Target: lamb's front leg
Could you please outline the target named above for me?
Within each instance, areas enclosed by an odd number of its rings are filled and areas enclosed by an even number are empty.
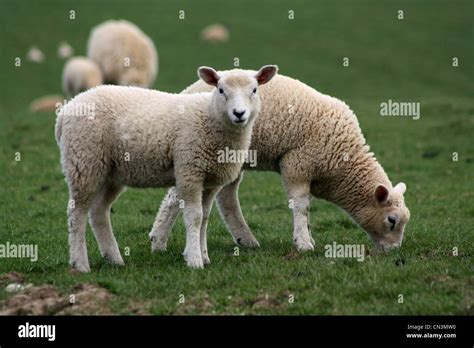
[[[210,260],[208,255],[207,242],[207,228],[209,216],[212,209],[213,202],[216,195],[219,191],[220,187],[218,188],[205,190],[203,193],[202,206],[203,214],[201,227],[200,232],[200,244],[202,257],[204,265],[210,264]]]
[[[315,243],[310,234],[309,227],[309,209],[311,196],[309,183],[298,182],[294,182],[290,180],[285,180],[285,188],[286,188],[289,201],[289,205],[293,212],[294,229],[293,236],[293,241],[297,249],[300,251],[314,250]]]
[[[191,185],[186,185],[184,188],[177,185],[179,196],[184,202],[184,220],[186,228],[186,246],[183,254],[188,266],[192,268],[204,268],[200,245],[200,228],[201,228],[203,212],[202,207],[202,187]]]

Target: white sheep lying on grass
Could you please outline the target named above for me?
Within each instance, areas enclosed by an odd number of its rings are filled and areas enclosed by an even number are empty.
[[[88,57],[98,64],[104,76],[104,81],[108,84],[114,84],[127,86],[129,85],[141,87],[151,87],[155,80],[158,69],[158,55],[152,40],[135,25],[133,23],[123,20],[109,20],[99,25],[92,29],[88,42]]]
[[[247,150],[250,144],[252,127],[260,108],[257,86],[268,82],[277,72],[276,66],[265,66],[257,74],[243,71],[220,74],[210,68],[200,68],[198,72],[202,80],[214,87],[214,93],[172,94],[133,87],[111,86],[100,86],[78,95],[63,107],[58,114],[56,125],[56,139],[60,148],[62,168],[69,188],[70,200],[68,207],[70,254],[70,263],[77,271],[90,272],[85,237],[87,212],[103,257],[118,265],[124,263],[112,231],[109,214],[111,205],[126,186],[139,187],[160,187],[176,185],[176,192],[184,204],[184,217],[187,231],[186,246],[184,253],[188,266],[198,269],[210,262],[207,251],[206,234],[207,221],[214,196],[222,186],[237,179],[243,163],[219,163],[219,151],[226,149]]]
[[[85,57],[74,57],[69,59],[63,69],[62,82],[63,91],[68,97],[72,97],[78,94],[103,83],[103,79],[102,74],[97,64]]]
[[[260,89],[262,111],[254,126],[250,150],[257,151],[258,159],[256,167],[244,165],[242,169],[253,169],[280,173],[293,210],[294,226],[293,241],[299,251],[314,250],[314,242],[309,231],[309,208],[311,195],[331,202],[348,212],[358,224],[364,228],[379,248],[386,250],[401,245],[405,226],[409,220],[410,214],[404,203],[405,184],[400,183],[393,187],[384,170],[369,150],[361,131],[356,117],[350,108],[340,100],[320,93],[299,81],[279,74],[271,82]],[[243,174],[237,180],[223,188],[216,197],[220,212],[237,244],[253,247],[260,246],[243,217],[238,198],[238,188]],[[161,206],[150,235],[153,251],[166,250],[167,240],[175,220],[180,211],[174,188],[171,188]],[[182,91],[183,94],[203,92],[210,88],[199,81]]]

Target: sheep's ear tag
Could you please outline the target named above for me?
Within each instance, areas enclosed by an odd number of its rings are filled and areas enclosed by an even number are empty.
[[[376,188],[374,193],[376,201],[381,204],[386,202],[388,200],[389,192],[387,188],[383,185],[378,185]]]
[[[208,67],[200,67],[198,70],[198,75],[203,81],[212,86],[217,86],[218,81],[220,77],[216,71],[212,68]]]

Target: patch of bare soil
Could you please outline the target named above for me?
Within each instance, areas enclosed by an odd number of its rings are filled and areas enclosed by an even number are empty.
[[[108,302],[112,295],[105,289],[99,286],[91,284],[81,284],[73,288],[70,294],[60,295],[54,286],[45,284],[45,285],[36,286],[20,292],[9,298],[0,305],[0,315],[99,315],[113,314],[108,306]]]
[[[9,272],[11,273],[6,273],[1,275],[0,278],[0,285],[4,285],[12,283],[22,283],[24,280],[24,276],[21,274],[17,272]]]
[[[30,103],[30,110],[33,112],[42,112],[55,111],[62,102],[63,104],[64,98],[65,97],[58,95],[47,95],[42,97],[41,97],[34,100]]]
[[[290,261],[300,259],[302,255],[302,253],[301,253],[296,250],[291,250],[288,254],[283,257],[285,259],[283,260]]]
[[[93,284],[79,284],[74,288],[69,296],[69,306],[56,313],[58,315],[109,315],[113,314],[108,306],[108,302],[112,295],[104,288]]]
[[[151,307],[151,302],[145,301],[133,301],[129,304],[128,309],[128,310],[131,314],[135,315],[140,316],[152,315],[149,311],[150,305]]]
[[[205,315],[206,314],[213,314],[212,309],[214,308],[214,304],[206,293],[198,293],[197,295],[191,298],[185,298],[184,303],[179,304],[173,314],[183,315],[186,314],[197,313]]]
[[[60,297],[54,286],[50,285],[43,285],[39,286],[33,287],[16,294],[11,297],[1,306],[0,315],[49,315],[54,313],[69,305],[68,301],[65,299]]]
[[[278,307],[279,305],[278,301],[272,296],[271,297],[268,293],[264,293],[266,294],[259,295],[256,299],[251,302],[251,305],[253,309],[270,309]]]

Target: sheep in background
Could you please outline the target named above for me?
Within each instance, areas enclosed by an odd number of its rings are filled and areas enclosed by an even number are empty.
[[[80,93],[103,83],[103,79],[102,74],[97,64],[85,57],[72,57],[66,64],[63,69],[62,82],[63,91],[68,97],[72,97]]]
[[[71,57],[74,53],[74,49],[65,41],[62,41],[59,45],[58,47],[57,54],[59,58],[64,59]]]
[[[129,86],[129,85],[143,87],[147,88],[152,86],[157,75],[158,67],[158,55],[155,47],[151,39],[134,24],[125,20],[109,20],[99,25],[92,29],[88,42],[88,57],[98,64],[103,74],[105,83]]]
[[[201,40],[216,44],[217,43],[224,43],[228,41],[229,39],[229,32],[227,28],[223,25],[221,24],[214,24],[206,27],[202,30],[201,35]]]
[[[28,51],[26,56],[27,60],[36,63],[40,63],[44,62],[45,58],[45,56],[43,52],[37,47],[36,46],[32,46]]]

